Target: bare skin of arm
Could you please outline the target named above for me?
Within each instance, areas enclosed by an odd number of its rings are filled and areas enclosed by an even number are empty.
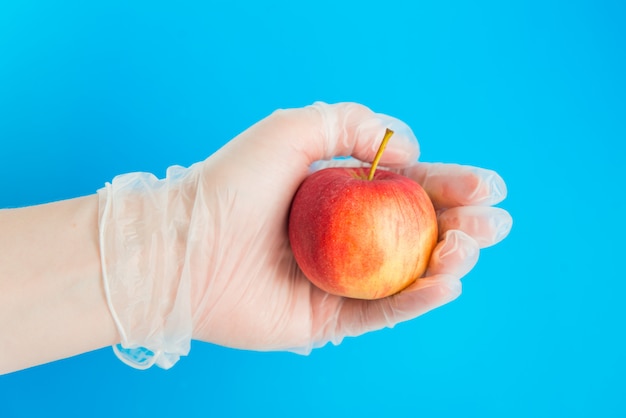
[[[98,235],[98,195],[84,197],[41,205],[15,209],[0,210],[0,375],[98,349],[119,342],[117,330],[109,312],[102,282]]]

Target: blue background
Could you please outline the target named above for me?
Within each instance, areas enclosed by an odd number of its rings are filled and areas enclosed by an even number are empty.
[[[135,371],[118,362],[109,348],[0,377],[0,417],[43,416],[335,416],[626,417],[625,273],[623,263],[626,203],[623,166],[626,135],[626,9],[620,1],[384,1],[224,2],[67,2],[5,1],[0,4],[0,207],[14,207],[91,194],[119,173],[142,170],[162,176],[170,164],[188,165],[206,157],[244,129],[277,108],[303,106],[315,101],[356,101],[405,120],[420,138],[423,161],[457,162],[496,169],[508,183],[509,197],[502,205],[516,220],[510,236],[501,244],[483,251],[477,267],[464,279],[464,293],[458,300],[411,322],[318,350],[306,358],[286,353],[247,353],[194,342],[191,354],[171,370]]]

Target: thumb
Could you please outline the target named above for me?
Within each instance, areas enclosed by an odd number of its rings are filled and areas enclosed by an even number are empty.
[[[305,157],[308,165],[320,160],[326,160],[342,156],[351,156],[366,162],[372,162],[387,128],[395,132],[387,146],[379,164],[389,167],[401,167],[415,162],[419,156],[419,143],[411,130],[404,122],[386,115],[374,112],[365,106],[355,103],[347,103],[329,104],[318,102],[304,108],[281,110],[273,113],[271,118],[285,128],[281,130],[288,136],[292,148]]]

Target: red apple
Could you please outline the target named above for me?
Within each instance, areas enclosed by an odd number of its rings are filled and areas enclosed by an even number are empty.
[[[321,289],[332,294],[361,299],[378,299],[397,293],[422,276],[426,269],[438,236],[436,215],[431,200],[421,186],[410,178],[388,171],[376,170],[376,165],[392,132],[388,130],[371,168],[329,168],[318,171],[306,178],[300,186],[293,200],[289,217],[289,237],[292,250],[298,265],[309,280]]]

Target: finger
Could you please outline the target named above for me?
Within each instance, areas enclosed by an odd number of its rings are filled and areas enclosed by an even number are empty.
[[[419,146],[415,135],[405,123],[395,118],[374,112],[363,105],[352,103],[327,104],[319,102],[304,108],[276,111],[270,118],[281,126],[283,133],[293,149],[308,156],[308,165],[319,160],[328,160],[337,156],[352,156],[362,161],[372,161],[381,142],[386,129],[392,129],[394,133],[381,159],[381,165],[401,167],[416,161],[419,155]]]
[[[355,336],[386,327],[392,327],[398,323],[413,319],[445,304],[457,298],[461,294],[462,284],[455,276],[440,275],[423,281],[418,286],[414,286],[395,295],[385,298],[371,301],[351,299],[345,299],[338,318],[337,334],[340,338],[330,338],[336,344],[341,341],[342,336]]]
[[[478,260],[479,254],[479,245],[473,238],[461,231],[455,230],[449,230],[444,235],[443,240],[438,243],[431,256],[425,276],[426,278],[441,274],[454,276],[460,279],[464,276],[474,267]],[[418,282],[423,279],[417,279]]]
[[[328,160],[322,160],[316,161],[310,165],[310,170],[313,172],[323,169],[327,168],[340,167],[357,167],[357,168],[369,166],[372,164],[357,159],[353,157],[338,157]],[[380,169],[384,169],[382,166]]]
[[[354,167],[352,168],[370,167],[372,163],[363,161],[353,157],[336,157],[329,160],[320,160],[315,162],[311,164],[310,168],[312,172],[320,170],[325,168],[342,167]],[[392,171],[399,174],[403,174],[403,169],[399,168],[391,168],[387,165],[380,164],[376,170],[385,170]]]
[[[398,323],[413,319],[434,309],[442,306],[457,298],[462,293],[462,286],[461,282],[456,276],[442,274],[435,277],[424,279],[420,279],[413,285],[401,292],[390,297],[390,301],[391,308],[387,314],[387,326],[392,326]]]
[[[478,244],[480,248],[485,248],[496,244],[504,239],[510,232],[512,225],[512,216],[505,210],[500,208],[480,206],[462,206],[449,209],[442,212],[438,217],[438,225],[441,237],[449,230],[460,230],[474,239]]]
[[[422,185],[433,201],[434,205],[438,208],[448,208],[458,206],[487,206],[496,204],[504,200],[507,194],[506,184],[500,176],[494,171],[477,167],[454,164],[434,163],[420,163],[403,170],[405,175],[412,178]]]
[[[453,300],[460,295],[462,287],[460,278],[467,274],[477,262],[479,253],[478,243],[461,231],[448,231],[443,240],[437,246],[433,252],[426,275],[418,280],[401,292],[386,298],[370,301],[351,299],[345,299],[339,317],[341,331],[346,335],[358,335],[365,332],[391,326],[404,321],[412,319]]]

